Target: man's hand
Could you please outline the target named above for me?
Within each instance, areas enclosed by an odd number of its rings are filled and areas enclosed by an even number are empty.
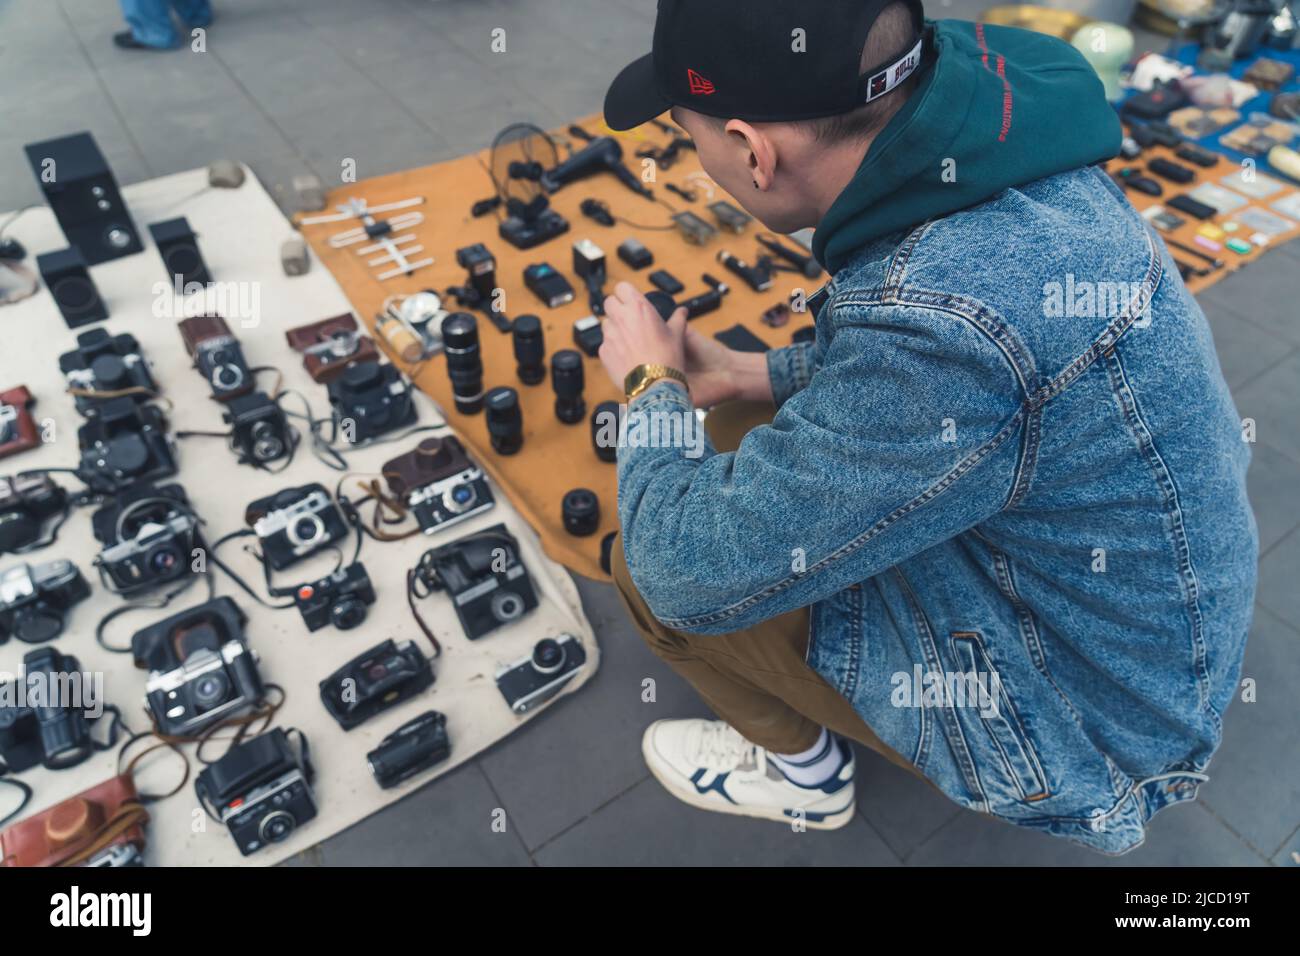
[[[625,379],[631,370],[642,364],[662,364],[686,373],[685,349],[686,311],[679,308],[666,324],[658,312],[634,286],[621,281],[605,302],[605,317],[602,328],[604,341],[598,353],[609,377],[619,391],[623,391]]]

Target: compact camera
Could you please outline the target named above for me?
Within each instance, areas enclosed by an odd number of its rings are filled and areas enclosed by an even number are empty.
[[[185,347],[199,373],[208,383],[214,399],[224,402],[251,391],[254,386],[253,375],[243,354],[241,345],[232,333],[224,319],[219,316],[195,316],[182,320],[178,325]]]
[[[181,486],[175,484],[158,487],[146,484],[131,487],[99,509],[92,517],[92,526],[96,537],[104,546],[96,559],[96,564],[115,590],[123,594],[131,594],[177,580],[190,572],[192,551],[201,546],[198,521]]]
[[[363,623],[367,614],[367,607],[375,603],[376,595],[367,571],[361,563],[357,562],[315,582],[303,584],[292,590],[294,601],[309,631],[314,632],[330,624],[341,630],[353,629]]]
[[[45,473],[0,478],[0,554],[30,549],[40,541],[47,522],[68,510],[68,497],[66,491]]]
[[[415,422],[417,417],[410,386],[395,366],[374,362],[353,362],[328,385],[328,393],[334,416],[346,439],[352,443],[361,443]]]
[[[445,589],[451,598],[457,616],[468,639],[475,640],[503,625],[513,622],[538,606],[538,600],[527,570],[521,560],[517,541],[502,523],[424,553],[415,571],[416,578],[429,590]]]
[[[98,406],[96,416],[81,426],[77,432],[82,461],[77,474],[93,492],[113,494],[136,482],[154,481],[176,474],[177,466],[170,441],[166,434],[166,422],[160,410],[153,405],[138,405],[131,398],[123,396],[102,401]]]
[[[83,678],[79,661],[50,647],[30,651],[23,658],[24,677],[0,689],[0,758],[8,772],[19,773],[39,764],[52,771],[78,765],[97,749],[91,735],[91,720],[85,713],[92,702],[76,692]],[[62,697],[59,689],[68,689]]]
[[[249,505],[246,516],[261,544],[264,559],[276,570],[283,570],[321,549],[334,544],[347,536],[350,526],[322,484],[313,484],[283,491],[275,495],[255,501]]]
[[[11,637],[33,644],[51,640],[62,633],[65,615],[72,606],[89,596],[89,585],[73,562],[62,559],[35,565],[25,563],[14,565],[0,572],[0,645]]]
[[[343,666],[319,684],[322,703],[344,730],[351,730],[366,720],[404,701],[428,688],[434,681],[432,664],[412,641],[399,645],[390,639],[365,652]]]
[[[244,637],[245,614],[229,597],[219,597],[181,612],[133,634],[131,646],[136,665],[148,671],[145,701],[162,734],[191,738],[221,720],[261,702],[264,691],[254,652],[246,645]]]
[[[385,463],[382,471],[393,494],[403,499],[425,534],[431,534],[488,510],[495,504],[494,497],[483,472],[468,456],[459,440],[454,435],[423,439],[413,451]]]
[[[110,335],[104,328],[96,328],[77,335],[77,348],[60,356],[59,363],[79,412],[88,417],[94,417],[104,407],[105,393],[128,392],[122,396],[129,402],[142,403],[155,396],[158,388],[136,338],[129,334]]]
[[[386,789],[393,787],[446,759],[450,752],[450,743],[445,729],[446,717],[437,711],[427,711],[403,725],[383,739],[379,746],[367,754],[367,766],[380,787]]]
[[[378,361],[379,353],[373,341],[361,332],[359,324],[353,315],[347,313],[289,330],[285,336],[290,347],[303,354],[303,365],[316,383],[326,384],[337,378],[351,362]]]
[[[230,442],[238,457],[239,463],[263,466],[285,457],[293,450],[294,437],[286,415],[279,404],[260,391],[254,391],[247,394],[232,398],[227,402],[227,411],[223,413],[223,419],[231,427]]]
[[[39,429],[30,409],[35,402],[30,390],[23,386],[18,387],[0,392],[0,459],[38,446],[41,442]]]
[[[586,663],[586,654],[583,646],[574,636],[566,634],[557,639],[547,638],[538,641],[530,655],[514,663],[500,668],[495,675],[496,684],[512,711],[520,715],[527,713],[554,697],[563,687],[579,673]]]
[[[302,746],[295,750],[285,730],[275,727],[266,733],[234,745],[222,757],[206,767],[196,778],[195,787],[200,803],[228,829],[242,855],[248,856],[270,844],[284,841],[300,826],[317,816],[317,809],[312,787],[314,771],[309,758],[306,738],[298,731]]]

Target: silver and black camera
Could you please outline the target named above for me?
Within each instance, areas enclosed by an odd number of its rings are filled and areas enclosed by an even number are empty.
[[[392,492],[403,499],[425,534],[431,534],[483,512],[494,506],[495,500],[484,473],[465,451],[459,440],[453,435],[423,439],[415,449],[384,464],[382,471]]]
[[[20,474],[12,477],[0,477],[0,553],[28,551],[40,547],[47,528],[56,517],[67,512],[69,505],[68,492],[45,474]]]
[[[110,335],[104,328],[96,328],[77,335],[77,348],[60,356],[59,363],[79,412],[88,417],[94,417],[103,406],[105,395],[124,393],[132,402],[144,403],[156,394],[157,386],[137,340],[130,334]]]
[[[76,474],[93,492],[115,494],[136,482],[155,481],[175,474],[178,470],[164,415],[156,406],[136,403],[127,395],[102,400],[96,407],[96,415],[77,430],[81,462]]]
[[[255,391],[228,400],[228,409],[223,415],[224,421],[231,426],[230,442],[241,464],[248,463],[258,468],[283,458],[293,450],[294,434],[280,405],[262,392]]]
[[[323,548],[333,545],[348,535],[349,527],[342,513],[325,488],[319,483],[286,490],[249,504],[246,516],[261,544],[264,558],[274,570],[282,570]]]
[[[312,787],[313,770],[305,737],[299,730],[300,746],[295,750],[285,729],[275,728],[265,733],[234,745],[222,757],[206,767],[196,778],[195,789],[201,804],[209,814],[227,827],[241,854],[247,856],[270,844],[284,841],[300,826],[317,816],[317,809]]]
[[[173,484],[165,486],[135,486],[98,510],[92,518],[92,525],[97,538],[104,545],[95,562],[107,582],[119,593],[131,594],[175,581],[192,571],[191,555],[200,546],[199,523],[181,486]]]
[[[220,597],[186,610],[137,632],[130,642],[136,666],[147,669],[146,703],[162,734],[192,738],[215,723],[258,704],[265,693],[254,653],[244,641],[245,614],[229,597]]]
[[[586,654],[583,645],[573,635],[565,634],[558,638],[545,638],[538,641],[530,655],[512,664],[501,667],[495,674],[496,683],[507,703],[516,714],[525,714],[554,697],[586,664]]]
[[[62,633],[65,613],[75,604],[89,596],[90,589],[79,569],[70,560],[56,560],[36,565],[21,563],[0,571],[0,645],[12,637],[27,643],[39,643],[51,640]]]
[[[474,641],[501,626],[515,621],[538,606],[538,599],[529,574],[521,559],[518,543],[502,523],[424,553],[412,574],[412,595],[420,598],[435,590],[446,590],[467,638]]]

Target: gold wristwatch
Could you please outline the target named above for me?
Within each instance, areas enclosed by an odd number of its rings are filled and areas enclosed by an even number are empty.
[[[676,369],[660,364],[651,363],[640,365],[631,370],[626,377],[624,383],[626,398],[630,402],[657,381],[664,378],[670,378],[679,382],[684,386],[688,386],[687,380],[684,374]]]

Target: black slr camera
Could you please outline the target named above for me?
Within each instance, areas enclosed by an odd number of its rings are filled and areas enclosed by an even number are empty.
[[[283,409],[263,392],[255,391],[229,400],[222,419],[231,427],[230,442],[238,457],[239,463],[261,467],[285,457],[293,448],[293,434]]]
[[[113,494],[136,482],[155,481],[176,474],[177,466],[170,442],[166,434],[166,422],[160,410],[153,405],[138,405],[130,397],[117,397],[99,402],[97,415],[78,429],[81,463],[77,474],[93,492]]]
[[[96,558],[96,564],[118,593],[131,594],[178,580],[192,570],[191,555],[202,543],[199,534],[199,522],[182,487],[175,484],[157,487],[146,484],[133,486],[95,512],[92,518],[93,533],[104,547]]]
[[[78,347],[60,356],[59,363],[78,410],[87,417],[94,417],[104,405],[105,393],[128,392],[125,398],[134,403],[142,403],[150,399],[159,390],[135,337],[129,334],[110,335],[104,328],[95,328],[77,336]]]
[[[130,642],[136,666],[147,669],[146,702],[162,734],[190,738],[217,722],[260,702],[264,692],[255,656],[244,640],[245,614],[229,597],[220,597],[181,612],[136,633]]]
[[[412,641],[398,645],[390,639],[363,653],[320,682],[319,689],[322,703],[344,730],[350,730],[372,717],[404,701],[428,688],[434,681],[432,664]]]
[[[331,623],[340,630],[353,629],[363,623],[367,614],[367,607],[375,603],[376,596],[372,583],[364,566],[359,561],[315,582],[303,584],[292,590],[294,601],[309,631],[314,632]]]
[[[292,489],[252,502],[248,507],[246,516],[261,544],[264,558],[274,570],[282,570],[323,548],[334,544],[346,537],[349,531],[347,521],[324,487],[318,483]]]
[[[529,575],[520,557],[518,543],[502,523],[424,553],[414,574],[428,591],[445,589],[451,597],[456,614],[468,639],[477,640],[500,626],[514,621],[538,606],[538,600]]]
[[[328,393],[335,420],[351,443],[361,443],[386,433],[406,426],[416,421],[417,416],[410,388],[396,367],[373,361],[353,363],[328,385]]]
[[[8,772],[18,773],[40,764],[52,771],[80,764],[97,749],[91,734],[92,719],[86,714],[91,702],[84,693],[84,677],[77,659],[50,647],[33,650],[24,656],[24,677],[0,689],[0,758]]]
[[[17,564],[0,572],[0,644],[7,642],[10,637],[32,644],[52,640],[63,632],[64,615],[75,604],[89,596],[90,589],[79,569],[70,560],[56,560],[37,565]]]
[[[68,493],[46,474],[0,477],[0,554],[8,552],[16,553],[32,548],[41,540],[47,522],[66,511],[68,507]]]
[[[284,841],[300,826],[317,816],[317,809],[312,788],[314,773],[305,736],[297,732],[302,745],[296,751],[284,729],[274,728],[266,733],[232,746],[227,753],[204,769],[196,778],[195,787],[200,802],[209,813],[227,827],[242,855],[248,856],[270,844]]]

